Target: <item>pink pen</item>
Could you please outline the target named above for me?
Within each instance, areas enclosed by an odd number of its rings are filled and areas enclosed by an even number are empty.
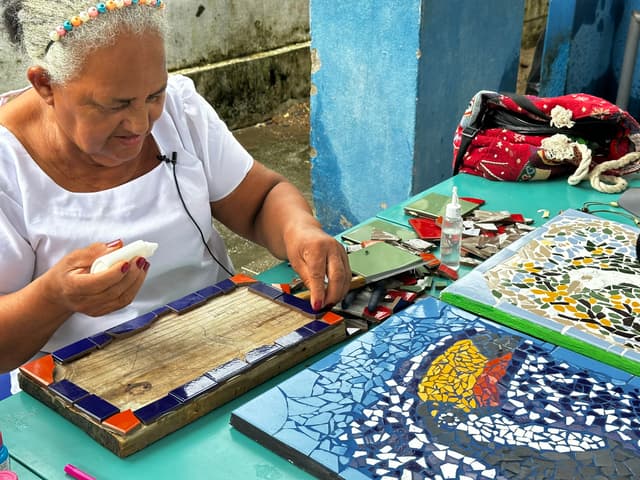
[[[64,468],[64,472],[72,477],[77,480],[96,480],[96,478],[84,472],[71,464],[67,464]]]

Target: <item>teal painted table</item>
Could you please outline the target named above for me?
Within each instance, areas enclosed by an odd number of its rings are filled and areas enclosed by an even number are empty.
[[[551,217],[568,208],[580,209],[584,202],[610,202],[618,199],[620,195],[601,193],[592,189],[588,182],[583,182],[577,186],[571,186],[567,184],[566,179],[557,179],[546,181],[523,183],[494,182],[475,176],[459,174],[427,190],[449,196],[454,185],[458,187],[458,196],[463,197],[471,197],[483,199],[487,202],[480,208],[487,210],[507,210],[513,213],[520,213],[535,221],[534,225],[541,225],[545,220],[537,210],[548,210]],[[408,225],[408,216],[404,214],[403,207],[419,198],[425,192],[421,192],[401,203],[378,213],[377,217],[386,220],[401,224]],[[619,215],[607,217],[623,223],[631,223],[629,219]],[[629,181],[631,186],[640,187],[640,176]]]
[[[63,472],[64,464],[71,463],[100,479],[152,479],[157,480],[178,478],[203,479],[282,480],[313,478],[304,472],[230,427],[229,420],[231,411],[329,353],[325,352],[284,373],[133,455],[124,459],[119,458],[98,444],[78,428],[23,392],[0,402],[0,429],[14,461],[19,468],[20,478],[69,479]],[[523,184],[491,182],[477,177],[460,175],[429,189],[440,193],[449,194],[453,185],[457,185],[461,196],[484,198],[487,203],[483,208],[487,210],[505,209],[534,219],[536,226],[544,222],[538,209],[547,209],[552,216],[561,210],[569,208],[579,209],[585,201],[610,202],[619,196],[597,193],[586,183],[578,187],[571,187],[563,180]],[[408,221],[401,208],[419,195],[401,204],[380,212],[377,217],[402,224]],[[262,281],[281,283],[289,281],[290,270],[284,265],[260,275]],[[611,216],[617,220],[629,223],[623,216]],[[632,186],[640,186],[640,179],[633,179]]]

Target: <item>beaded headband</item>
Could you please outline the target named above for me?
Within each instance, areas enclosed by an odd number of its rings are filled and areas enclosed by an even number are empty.
[[[131,6],[146,5],[150,7],[161,8],[165,8],[165,1],[161,0],[107,0],[109,1],[99,3],[93,6],[64,22],[49,33],[49,41],[44,53],[46,55],[53,44],[59,41],[69,33],[83,25],[83,24],[95,19],[100,15],[122,8]]]

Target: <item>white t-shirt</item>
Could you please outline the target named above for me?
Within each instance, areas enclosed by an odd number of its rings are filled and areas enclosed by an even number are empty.
[[[72,193],[62,188],[43,172],[11,132],[0,125],[0,295],[17,291],[48,270],[66,254],[95,242],[107,242],[121,238],[126,244],[139,239],[158,243],[159,247],[149,261],[151,265],[144,284],[131,305],[112,313],[98,318],[76,313],[59,328],[42,350],[53,351],[74,341],[103,331],[199,289],[218,282],[227,276],[207,252],[198,231],[182,205],[175,183],[171,164],[162,162],[150,172],[118,187],[94,193]],[[237,141],[209,104],[197,93],[191,80],[180,75],[170,75],[164,112],[153,127],[152,134],[162,153],[170,158],[173,152],[177,153],[176,173],[182,195],[190,213],[198,224],[216,258],[232,271],[232,266],[221,237],[211,223],[210,202],[224,198],[238,186],[254,163],[251,156]]]

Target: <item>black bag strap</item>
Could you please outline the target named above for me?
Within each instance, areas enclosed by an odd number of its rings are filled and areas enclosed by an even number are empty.
[[[536,107],[530,99],[526,96],[521,94],[511,93],[500,93],[502,95],[511,99],[519,106],[530,113],[539,117],[545,120],[549,120],[550,118],[548,114],[541,110]]]
[[[457,152],[453,167],[453,175],[457,175],[462,164],[463,157],[472,141],[480,130],[484,119],[484,111],[479,121],[477,121],[472,125],[470,125],[464,128],[461,134],[461,138],[459,148]]]
[[[465,154],[469,146],[483,126],[486,114],[486,102],[482,102],[481,111],[476,117],[474,122],[463,129],[461,133],[461,138],[459,148],[457,152],[456,157],[453,163],[453,175],[458,174]]]

